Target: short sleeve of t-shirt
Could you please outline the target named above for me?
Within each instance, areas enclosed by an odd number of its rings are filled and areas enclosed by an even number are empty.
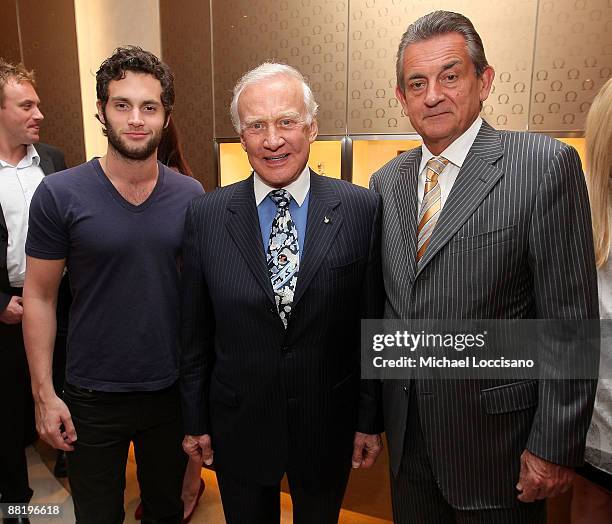
[[[68,229],[59,213],[56,199],[43,179],[37,188],[31,201],[26,249],[27,254],[35,258],[53,260],[67,258],[69,246]]]

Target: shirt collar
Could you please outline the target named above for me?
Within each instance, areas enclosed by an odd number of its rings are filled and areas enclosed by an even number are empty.
[[[478,117],[467,130],[447,147],[439,156],[446,158],[451,163],[459,168],[461,168],[464,161],[475,140],[483,121],[481,117]],[[432,154],[424,143],[422,146],[422,158],[419,172],[421,172],[428,161],[436,155]]]
[[[40,157],[35,148],[32,144],[28,144],[26,150],[26,155],[14,166],[5,161],[0,159],[0,167],[9,167],[26,168],[31,166],[38,167],[40,163]]]
[[[307,164],[297,179],[282,188],[288,191],[295,202],[301,207],[310,189],[310,170]],[[259,206],[263,200],[267,197],[270,191],[277,189],[266,184],[256,172],[254,172],[254,189],[256,205]]]

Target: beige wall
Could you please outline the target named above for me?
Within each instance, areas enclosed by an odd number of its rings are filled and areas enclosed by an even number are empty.
[[[17,16],[17,9],[16,0],[0,0],[0,14],[2,12],[0,26],[0,57],[10,62],[18,62],[22,61],[21,54],[19,36],[19,30]]]
[[[266,59],[281,60],[295,66],[307,76],[320,105],[319,126],[321,135],[354,134],[398,134],[414,131],[395,98],[395,56],[400,38],[408,25],[419,17],[438,8],[461,12],[468,16],[482,36],[489,61],[497,72],[491,95],[483,107],[483,116],[497,129],[542,131],[552,133],[583,132],[584,117],[594,95],[606,79],[612,76],[612,4],[607,0],[490,0],[349,0],[343,1],[321,0],[258,0],[256,11],[251,0],[212,0],[213,60],[216,123],[215,137],[235,137],[227,112],[232,87],[242,73]]]
[[[484,105],[483,114],[490,123],[500,129],[526,130],[527,126],[537,4],[537,0],[516,0],[511,2],[472,0],[452,0],[390,1],[350,0],[349,83],[348,101],[349,119],[349,133],[402,133],[415,131],[403,113],[394,93],[396,84],[395,57],[402,34],[410,23],[433,10],[442,9],[460,12],[470,18],[483,40],[488,60],[496,68],[496,77],[491,95]]]
[[[160,18],[163,59],[169,64],[175,75],[176,100],[173,117],[179,133],[186,158],[194,174],[203,184],[207,191],[214,189],[218,182],[217,177],[213,136],[214,128],[210,22],[210,0],[160,0]]]
[[[78,164],[84,160],[84,148],[78,61],[76,50],[76,38],[73,0],[55,0],[51,2],[40,2],[36,0],[0,0],[0,55],[12,62],[23,62],[27,68],[36,70],[37,91],[42,103],[41,107],[45,118],[41,130],[41,140],[60,148],[65,154],[68,166]]]
[[[81,86],[83,122],[87,160],[95,156],[102,156],[106,151],[106,138],[102,135],[98,121],[93,116],[96,110],[95,73],[104,59],[111,55],[116,47],[124,45],[137,45],[160,56],[161,52],[159,13],[159,0],[74,0]]]

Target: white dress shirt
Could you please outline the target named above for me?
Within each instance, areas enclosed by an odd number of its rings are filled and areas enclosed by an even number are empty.
[[[28,228],[28,220],[30,203],[34,192],[44,177],[44,173],[39,166],[40,158],[34,146],[28,144],[26,154],[16,166],[8,163],[0,159],[0,204],[5,220],[8,232],[7,265],[9,281],[12,287],[23,287],[26,266],[25,245]]]
[[[310,169],[308,163],[295,181],[282,188],[288,191],[291,196],[297,203],[300,207],[302,205],[310,189]],[[256,206],[259,206],[266,196],[276,188],[267,185],[259,175],[254,171],[254,189]]]
[[[473,144],[482,124],[482,118],[478,117],[466,131],[446,148],[439,156],[446,158],[449,162],[438,178],[441,194],[441,207],[443,207],[468,153]],[[422,159],[420,164],[417,193],[419,210],[423,199],[426,179],[426,164],[434,156],[424,144],[422,146]]]

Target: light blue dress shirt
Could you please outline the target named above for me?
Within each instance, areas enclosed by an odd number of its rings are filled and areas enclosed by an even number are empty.
[[[296,180],[284,188],[290,193],[292,197],[289,206],[291,217],[295,224],[297,229],[300,260],[303,260],[304,248],[304,242],[307,226],[307,218],[309,201],[310,171],[307,165],[304,170]],[[272,223],[276,214],[276,205],[267,193],[275,188],[266,186],[256,173],[255,176],[255,187],[256,201],[264,252],[267,253]],[[263,194],[267,195],[259,202],[257,202]]]

